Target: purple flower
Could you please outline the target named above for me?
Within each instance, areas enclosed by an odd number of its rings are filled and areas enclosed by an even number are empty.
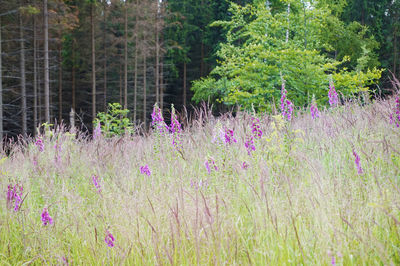
[[[99,121],[93,131],[93,138],[94,140],[100,137],[101,135],[101,126]]]
[[[281,108],[282,116],[288,120],[289,121],[291,121],[292,116],[293,112],[293,103],[289,100],[287,98],[287,92],[285,88],[285,84],[283,81],[282,85],[281,94]]]
[[[400,127],[400,99],[398,95],[396,98],[396,104],[394,112],[391,114],[390,115],[390,124],[394,124],[397,126],[395,127]]]
[[[42,137],[38,137],[36,140],[35,144],[38,148],[39,152],[43,152],[44,150],[44,144],[41,138]]]
[[[156,128],[158,132],[162,134],[167,127],[164,121],[161,110],[156,103],[153,108],[153,111],[151,115],[152,119],[152,121],[151,125],[152,125],[155,130]]]
[[[99,183],[99,179],[98,181],[99,177],[96,175],[92,175],[92,181],[95,187],[100,194],[101,190],[101,187]]]
[[[250,154],[251,156],[251,152],[254,151],[255,151],[255,147],[254,143],[253,136],[249,136],[251,137],[247,137],[247,139],[245,143],[245,146],[247,150],[249,156]]]
[[[331,264],[332,265],[336,265],[335,261],[335,257],[333,256],[332,255]]]
[[[205,188],[209,187],[208,186],[208,182],[209,181],[205,180],[204,181],[200,179],[198,182],[192,179],[191,180],[191,187],[196,189],[197,190],[204,187]]]
[[[247,170],[249,166],[245,161],[242,163],[242,164],[241,168],[245,170]]]
[[[357,154],[355,150],[353,150],[353,154],[355,158],[355,162],[358,172],[358,174],[363,174],[363,170],[360,164],[360,158],[358,154]]]
[[[178,120],[175,111],[174,107],[172,105],[171,119],[171,123],[169,128],[170,132],[172,135],[172,144],[176,149],[180,150],[181,148],[181,143],[180,134],[182,130],[181,125]]]
[[[285,108],[285,103],[287,92],[287,90],[285,88],[285,82],[282,82],[281,95],[281,109],[282,113],[284,112]]]
[[[207,170],[208,174],[211,174],[212,169],[215,169],[213,170],[218,171],[218,167],[217,167],[215,162],[213,158],[211,158],[207,160],[206,159],[205,163],[204,163]]]
[[[263,133],[260,126],[260,122],[258,118],[253,117],[251,118],[252,122],[252,126],[251,124],[252,132],[253,136],[257,139],[260,139],[262,137]]]
[[[22,203],[23,186],[18,184],[17,184],[13,186],[12,185],[8,185],[7,196],[7,205],[10,209],[14,204],[14,211],[19,211],[20,207],[20,206]]]
[[[41,216],[41,221],[42,221],[44,226],[47,226],[49,224],[51,225],[53,222],[53,220],[49,214],[47,210],[47,208],[44,208],[42,213]]]
[[[149,165],[144,165],[146,166],[141,166],[140,169],[141,174],[146,174],[144,175],[150,176],[151,174],[151,172],[148,166]]]
[[[234,131],[230,129],[226,129],[225,132],[224,138],[225,144],[229,144],[236,143],[237,141],[234,137]]]
[[[109,232],[109,230],[106,231],[105,242],[108,246],[109,247],[114,247],[115,244],[114,243],[115,239],[113,235]]]
[[[313,103],[310,108],[310,112],[311,112],[312,119],[315,119],[320,117],[320,113],[319,111],[316,103]]]
[[[336,107],[338,104],[338,95],[336,91],[332,80],[329,85],[329,89],[330,87],[328,94],[329,99],[329,103],[331,107]]]

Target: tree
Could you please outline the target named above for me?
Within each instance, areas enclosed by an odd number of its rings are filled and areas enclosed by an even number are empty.
[[[264,1],[258,1],[253,5],[241,6],[233,4],[230,11],[233,15],[231,20],[217,22],[213,25],[224,27],[227,31],[227,42],[222,44],[217,54],[221,60],[219,65],[211,71],[210,76],[193,83],[194,101],[212,99],[223,102],[228,105],[238,104],[247,109],[254,107],[260,110],[269,110],[273,108],[270,104],[280,96],[281,76],[285,80],[289,93],[289,97],[298,105],[307,105],[314,94],[320,103],[326,103],[326,88],[331,76],[335,80],[336,85],[345,96],[358,92],[379,79],[381,71],[373,68],[364,71],[340,67],[353,59],[354,54],[337,49],[331,45],[333,36],[325,34],[334,30],[346,32],[348,38],[353,38],[357,40],[360,46],[368,45],[372,41],[364,36],[352,31],[337,19],[326,6],[318,4],[305,10],[299,1],[290,1],[290,15],[284,1],[275,1],[271,3],[271,7],[266,6]],[[335,54],[343,52],[342,59],[335,58]],[[290,36],[286,34],[290,20]],[[325,26],[324,30],[320,29],[321,25]],[[289,15],[291,20],[285,19]]]

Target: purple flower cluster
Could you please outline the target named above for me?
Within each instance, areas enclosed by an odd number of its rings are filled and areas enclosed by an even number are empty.
[[[101,187],[99,183],[99,177],[96,175],[92,175],[92,181],[95,187],[100,194],[101,191]]]
[[[247,148],[248,155],[251,155],[251,152],[254,151],[255,151],[254,139],[253,136],[249,136],[251,137],[247,137],[245,144],[246,150]]]
[[[257,139],[260,139],[262,137],[263,133],[261,129],[260,122],[260,120],[258,118],[254,117],[251,118],[252,122],[252,126],[251,124],[252,132],[253,136]]]
[[[47,208],[44,208],[42,213],[41,216],[41,221],[42,221],[44,226],[47,226],[49,224],[53,224],[53,220],[51,216],[49,214]]]
[[[175,111],[175,110],[172,106],[171,119],[171,123],[169,128],[170,132],[172,135],[172,144],[177,150],[181,149],[181,143],[180,134],[182,130],[181,125],[178,120]]]
[[[399,96],[397,96],[395,102],[396,100],[396,104],[394,112],[391,114],[390,115],[390,124],[394,124],[397,126],[395,127],[400,127],[400,100]]]
[[[151,115],[152,119],[152,122],[151,124],[155,130],[156,128],[158,132],[162,134],[165,130],[166,129],[166,125],[163,118],[161,110],[156,103],[153,108],[153,111]]]
[[[149,176],[151,175],[151,172],[148,166],[149,165],[144,165],[146,166],[141,166],[140,169],[141,174],[143,174]]]
[[[358,154],[357,154],[355,150],[353,150],[353,154],[355,158],[355,163],[357,168],[358,174],[363,174],[363,170],[360,164],[360,158]]]
[[[329,103],[331,107],[336,107],[338,104],[338,95],[336,91],[332,80],[329,85],[329,89],[330,87],[328,94],[329,99]]]
[[[213,168],[216,171],[218,171],[218,167],[217,167],[215,162],[213,158],[209,158],[211,159],[206,160],[204,164],[205,164],[205,166],[208,172],[208,174],[211,174]]]
[[[36,140],[35,144],[40,152],[43,152],[44,150],[44,144],[42,139],[40,138],[42,137],[38,137]]]
[[[225,131],[224,140],[225,144],[229,144],[236,143],[237,141],[234,137],[234,131],[230,129],[226,129]]]
[[[109,247],[114,247],[115,244],[114,243],[115,239],[113,235],[109,232],[109,230],[106,231],[105,242],[108,246]]]
[[[14,204],[14,211],[19,211],[22,201],[23,187],[22,185],[16,184],[14,186],[10,185],[8,185],[7,196],[7,205],[10,209]]]
[[[249,164],[248,163],[244,161],[241,166],[242,169],[247,170],[249,166]]]
[[[319,111],[316,103],[312,103],[311,108],[310,106],[310,110],[312,118],[313,119],[315,119],[320,117],[320,113]]]
[[[100,122],[98,123],[97,124],[93,131],[93,139],[98,139],[101,135],[101,127]]]
[[[283,81],[282,85],[281,94],[281,108],[282,116],[288,120],[289,121],[291,121],[293,113],[294,106],[292,102],[291,101],[287,99],[287,91],[285,88],[285,84]]]

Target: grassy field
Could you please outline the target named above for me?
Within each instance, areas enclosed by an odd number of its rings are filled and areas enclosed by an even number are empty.
[[[215,118],[205,110],[199,110],[192,122],[182,121],[186,129],[171,134],[162,127],[147,135],[107,139],[99,135],[93,140],[81,134],[73,134],[60,130],[48,131],[40,137],[27,142],[12,144],[11,155],[1,160],[0,199],[0,265],[45,264],[86,265],[120,264],[131,265],[212,265],[377,265],[400,264],[400,129],[388,121],[397,103],[393,99],[362,106],[350,103],[323,111],[319,118],[313,119],[308,110],[300,111],[289,123],[280,116],[258,116],[259,122],[252,114],[242,113]]]

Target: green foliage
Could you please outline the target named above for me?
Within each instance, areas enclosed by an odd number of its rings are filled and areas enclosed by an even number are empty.
[[[100,124],[102,132],[105,134],[105,137],[122,136],[120,135],[132,133],[133,129],[133,126],[130,120],[127,116],[129,109],[122,109],[122,106],[118,103],[109,103],[107,112],[99,112],[94,122],[94,126],[96,127]]]
[[[257,3],[243,7],[232,3],[230,10],[232,17],[230,21],[217,21],[211,25],[226,28],[226,43],[221,44],[217,54],[220,59],[216,68],[211,71],[210,76],[194,82],[192,89],[195,93],[193,101],[210,100],[222,102],[228,105],[240,104],[243,108],[250,110],[252,106],[259,110],[271,110],[271,102],[277,101],[280,96],[281,78],[285,78],[289,98],[297,105],[303,106],[310,103],[313,94],[319,104],[328,104],[327,94],[329,79],[332,77],[339,92],[346,97],[358,92],[366,90],[368,86],[376,83],[381,74],[374,50],[378,46],[374,39],[366,37],[366,28],[357,23],[346,25],[338,19],[324,2],[316,4],[313,8],[307,7],[297,1],[291,1],[291,11],[288,19],[286,1],[273,1],[271,8],[266,7],[264,0]],[[286,42],[287,29],[290,36]]]

